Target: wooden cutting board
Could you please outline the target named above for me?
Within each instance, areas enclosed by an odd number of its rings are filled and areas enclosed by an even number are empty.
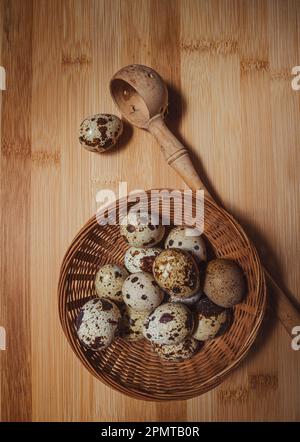
[[[1,420],[68,421],[132,420],[137,421],[300,420],[300,352],[291,350],[291,339],[269,309],[255,345],[246,360],[222,385],[201,397],[189,401],[159,404],[131,399],[106,387],[92,377],[76,358],[66,340],[59,323],[57,301],[57,283],[62,257],[77,231],[97,209],[96,192],[105,187],[116,191],[120,181],[127,181],[129,190],[156,187],[182,187],[183,183],[162,160],[160,152],[149,134],[126,127],[126,141],[119,148],[102,155],[92,154],[82,149],[78,142],[78,127],[83,118],[97,112],[117,112],[109,95],[108,82],[113,73],[126,64],[140,63],[152,66],[168,81],[170,91],[169,124],[191,150],[197,167],[204,170],[211,189],[243,225],[256,245],[266,266],[296,302],[300,302],[300,232],[299,228],[300,206],[300,139],[299,134],[300,92],[291,88],[291,68],[300,64],[300,2],[296,0],[261,1],[135,0],[0,0],[0,63],[7,71],[7,90],[1,93],[1,258],[0,323],[7,331],[7,350],[0,352],[0,384]]]

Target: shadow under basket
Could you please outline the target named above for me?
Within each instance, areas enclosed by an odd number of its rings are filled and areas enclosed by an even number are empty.
[[[63,329],[72,348],[81,361],[92,374],[107,385],[129,396],[139,399],[156,401],[188,399],[202,394],[215,387],[223,381],[241,361],[249,350],[256,336],[264,314],[266,303],[266,289],[264,275],[256,250],[248,239],[243,230],[227,212],[220,208],[210,198],[205,198],[204,211],[201,215],[204,222],[204,236],[212,249],[216,257],[230,258],[238,262],[245,274],[248,290],[244,300],[234,308],[233,322],[229,330],[223,335],[205,343],[198,353],[188,360],[180,362],[163,361],[152,351],[149,343],[145,339],[130,343],[118,337],[107,349],[100,352],[93,352],[85,348],[78,340],[75,325],[75,319],[81,306],[95,295],[94,282],[95,273],[102,264],[115,263],[123,265],[124,253],[129,247],[120,234],[119,225],[100,225],[99,220],[104,214],[111,219],[125,209],[133,204],[123,198],[90,219],[74,239],[65,256],[62,264],[58,289],[60,318]],[[182,203],[176,197],[171,203],[162,199],[156,209],[162,219],[170,206],[171,224],[179,224],[174,222],[174,213],[182,213]],[[194,192],[192,197],[185,207],[196,213],[196,197]],[[150,200],[150,190],[141,199]],[[192,225],[185,216],[184,225]]]

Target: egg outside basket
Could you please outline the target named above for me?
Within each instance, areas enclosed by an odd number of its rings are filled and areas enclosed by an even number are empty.
[[[150,345],[145,339],[132,343],[118,338],[103,352],[93,352],[85,348],[78,340],[75,325],[75,318],[80,308],[86,301],[95,296],[94,285],[94,277],[98,267],[109,262],[123,264],[123,258],[128,246],[120,234],[118,225],[99,225],[96,216],[92,217],[75,237],[64,258],[61,269],[58,291],[60,320],[68,340],[77,356],[92,374],[107,385],[129,396],[139,399],[156,401],[188,399],[200,395],[217,386],[234,370],[248,352],[256,336],[264,314],[266,303],[266,289],[264,275],[256,250],[250,242],[243,230],[229,214],[218,206],[209,198],[205,198],[204,225],[204,234],[217,257],[230,258],[236,260],[243,269],[247,280],[248,292],[243,302],[234,308],[234,319],[229,331],[223,335],[211,341],[207,341],[199,352],[189,360],[181,362],[162,361],[151,349]],[[117,201],[116,210],[117,216],[120,209],[130,205],[125,197]],[[174,215],[174,209],[181,210],[175,199],[171,204],[171,220]],[[111,206],[105,210],[108,215],[113,213],[115,206]],[[190,205],[195,210],[196,199],[194,194]],[[164,211],[163,202],[159,207],[160,216]]]

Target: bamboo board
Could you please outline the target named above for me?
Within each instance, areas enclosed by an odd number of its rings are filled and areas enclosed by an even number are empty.
[[[128,190],[163,186],[182,188],[183,183],[167,165],[163,164],[159,150],[147,133],[126,128],[127,144],[105,155],[95,155],[81,149],[78,142],[78,127],[84,117],[97,112],[116,112],[108,91],[108,82],[113,73],[126,64],[140,63],[152,66],[167,80],[170,88],[170,125],[191,150],[197,167],[204,172],[211,189],[243,225],[256,245],[265,265],[296,302],[300,303],[300,232],[299,228],[300,202],[299,184],[300,148],[299,128],[300,92],[291,88],[291,68],[300,64],[300,2],[296,0],[261,1],[135,0],[0,0],[0,63],[7,70],[7,90],[1,93],[1,260],[0,323],[7,331],[7,351],[0,351],[0,420],[67,421],[128,421],[300,420],[300,352],[291,350],[291,339],[269,309],[259,336],[250,354],[234,374],[219,387],[203,396],[189,401],[157,404],[130,399],[102,385],[89,374],[72,353],[59,324],[56,289],[61,261],[66,249],[81,226],[97,210],[96,193],[106,187],[117,191],[119,181],[128,181]]]

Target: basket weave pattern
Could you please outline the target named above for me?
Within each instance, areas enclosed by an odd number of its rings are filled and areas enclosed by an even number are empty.
[[[236,260],[245,272],[248,288],[248,292],[243,302],[234,308],[234,320],[229,330],[222,336],[211,341],[207,341],[199,352],[189,360],[178,363],[162,360],[152,351],[149,343],[145,340],[130,343],[118,338],[103,352],[93,352],[85,348],[78,340],[75,325],[75,319],[81,306],[88,300],[96,295],[94,288],[95,273],[101,265],[114,262],[123,265],[124,254],[128,247],[120,234],[118,225],[100,226],[95,216],[88,221],[73,241],[63,260],[59,282],[59,311],[61,323],[68,340],[76,354],[90,372],[104,383],[132,397],[147,400],[181,400],[191,398],[202,394],[218,385],[238,364],[247,353],[256,336],[263,317],[266,303],[266,290],[264,276],[257,253],[242,229],[231,216],[209,199],[205,199],[204,226],[204,234],[217,257],[230,258]],[[127,204],[127,199],[117,201],[117,212]],[[171,220],[177,203],[173,201],[171,207]],[[159,207],[160,215],[164,212],[163,202]],[[107,208],[107,214],[113,213],[113,208]],[[195,210],[195,197],[191,203]]]

